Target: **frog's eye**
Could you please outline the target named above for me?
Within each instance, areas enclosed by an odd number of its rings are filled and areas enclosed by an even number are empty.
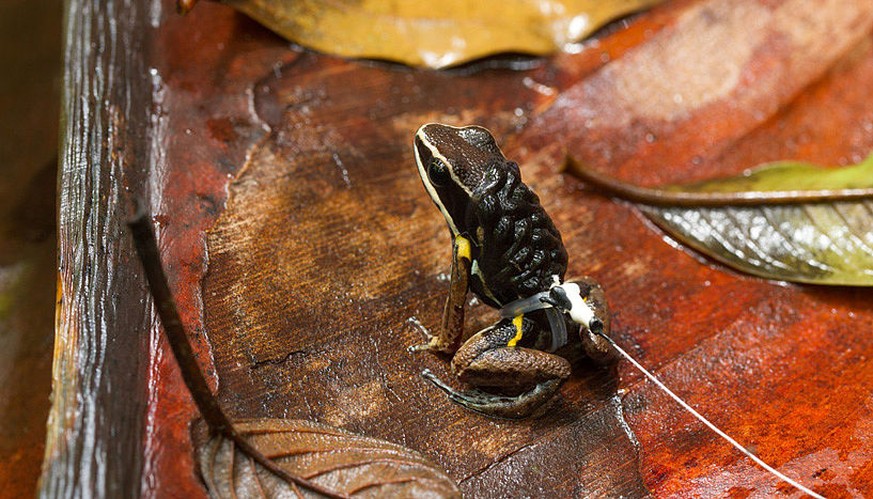
[[[429,180],[433,185],[440,186],[447,185],[450,180],[450,175],[447,167],[443,162],[436,158],[432,158],[428,164],[427,172]]]

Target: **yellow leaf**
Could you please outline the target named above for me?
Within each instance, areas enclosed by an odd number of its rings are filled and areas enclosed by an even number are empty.
[[[610,20],[655,4],[661,0],[442,0],[435,2],[415,0],[321,0],[222,0],[284,37],[309,48],[341,56],[392,60],[412,65],[440,68],[457,64],[488,55],[504,52],[517,52],[540,55],[555,51],[586,36]]]

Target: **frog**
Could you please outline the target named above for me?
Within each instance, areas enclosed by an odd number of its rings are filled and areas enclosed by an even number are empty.
[[[476,125],[458,127],[432,122],[419,127],[413,139],[414,157],[424,188],[445,219],[453,245],[449,287],[440,326],[434,334],[422,326],[428,342],[410,347],[410,352],[426,351],[451,356],[451,370],[458,381],[469,386],[464,390],[455,389],[427,369],[421,375],[447,394],[450,400],[467,409],[496,418],[519,419],[529,417],[553,397],[571,372],[570,344],[581,344],[583,354],[598,364],[613,364],[617,357],[604,336],[610,332],[610,314],[603,289],[595,279],[587,276],[564,280],[569,258],[561,235],[534,191],[522,181],[519,164],[506,158],[489,129]],[[463,327],[470,292],[482,303],[499,310],[500,320],[474,334]]]

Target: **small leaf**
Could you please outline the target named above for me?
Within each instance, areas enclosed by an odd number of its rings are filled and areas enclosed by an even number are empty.
[[[873,198],[873,153],[867,159],[857,165],[844,168],[823,168],[809,163],[784,161],[765,164],[740,176],[700,182],[695,184],[671,185],[652,188],[632,185],[604,175],[571,158],[567,160],[569,170],[586,182],[609,192],[617,197],[644,204],[670,206],[723,206],[791,204],[863,200]]]
[[[747,207],[690,208],[642,207],[643,211],[657,224],[673,236],[693,248],[740,271],[770,279],[832,285],[873,286],[873,201]]]
[[[460,497],[460,492],[452,480],[421,455],[402,446],[379,439],[361,436],[322,424],[300,420],[264,419],[252,419],[235,422],[235,429],[265,455],[287,471],[340,494],[356,497]],[[256,463],[230,441],[218,434],[209,434],[203,424],[195,428],[194,437],[201,474],[212,497],[279,497],[318,496],[284,481]]]
[[[283,37],[319,51],[347,57],[359,57],[391,60],[418,66],[438,68],[454,65],[479,57],[502,52],[519,52],[538,55],[554,52],[568,43],[579,40],[611,20],[657,3],[662,0],[481,0],[474,2],[466,0],[444,0],[439,2],[366,0],[319,1],[315,0],[221,0],[245,13]],[[192,0],[180,0],[180,10],[189,10],[193,5]]]
[[[588,182],[621,197],[646,204],[640,208],[657,224],[674,237],[699,251],[740,271],[770,279],[832,285],[873,286],[873,154],[862,163],[848,168],[825,169],[805,163],[783,162],[769,164],[739,177],[709,181],[691,185],[654,188],[637,187],[604,177],[571,160],[570,169]]]
[[[695,184],[666,186],[662,190],[680,193],[724,193],[730,195],[722,196],[700,196],[699,201],[723,199],[719,204],[757,204],[761,202],[774,203],[789,203],[869,198],[873,197],[873,153],[867,159],[854,166],[842,168],[825,168],[809,163],[790,161],[782,161],[765,164],[740,176],[702,182]]]

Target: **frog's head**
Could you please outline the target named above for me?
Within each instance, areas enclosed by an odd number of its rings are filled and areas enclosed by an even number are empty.
[[[422,126],[415,135],[414,144],[415,157],[421,178],[427,191],[444,216],[452,233],[456,235],[465,232],[464,220],[474,191],[482,183],[489,168],[495,164],[505,162],[505,158],[488,129],[479,126],[455,127],[433,123]]]

